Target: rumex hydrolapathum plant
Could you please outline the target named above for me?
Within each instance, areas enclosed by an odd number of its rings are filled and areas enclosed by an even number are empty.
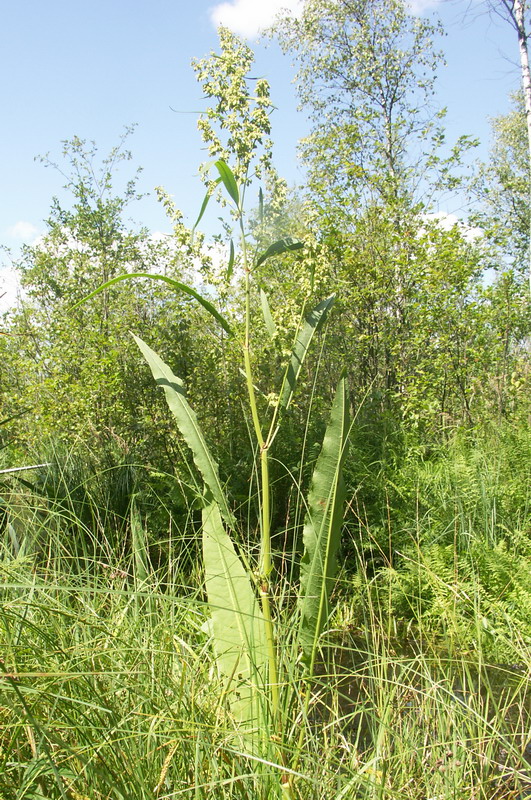
[[[154,277],[197,301],[238,345],[245,382],[251,434],[257,454],[260,544],[258,557],[247,557],[235,544],[241,541],[231,501],[221,480],[218,466],[185,393],[184,384],[145,342],[134,337],[169,405],[204,484],[201,500],[204,573],[214,655],[223,687],[219,705],[228,709],[237,730],[227,738],[233,748],[243,750],[253,758],[274,764],[281,779],[274,784],[293,795],[292,773],[296,771],[304,736],[289,749],[287,729],[297,724],[293,719],[288,726],[288,709],[298,706],[287,695],[297,693],[303,679],[303,713],[307,716],[313,670],[320,637],[329,616],[329,601],[343,512],[341,472],[348,435],[346,381],[340,381],[320,457],[316,463],[304,527],[304,557],[301,566],[301,591],[288,627],[297,631],[293,658],[284,674],[278,655],[286,649],[280,618],[286,616],[281,605],[275,612],[272,600],[281,596],[272,558],[270,451],[281,429],[311,343],[333,305],[334,297],[325,298],[312,309],[293,315],[293,348],[283,351],[282,365],[274,385],[257,387],[252,348],[258,339],[253,317],[254,293],[259,292],[264,331],[276,347],[281,332],[276,329],[266,286],[258,276],[265,261],[303,248],[302,243],[280,234],[269,246],[262,234],[259,252],[252,252],[244,212],[246,192],[255,178],[272,179],[269,116],[272,110],[267,82],[247,77],[253,53],[227,30],[220,29],[222,55],[194,63],[205,97],[215,103],[200,118],[199,129],[213,161],[201,169],[207,190],[192,234],[201,220],[213,195],[229,210],[239,238],[239,253],[232,238],[224,275],[208,274],[208,282],[212,288],[208,299],[193,288],[165,276],[142,274],[118,276],[113,282],[134,277]],[[229,285],[235,267],[242,270],[244,292],[241,320],[233,324],[220,310],[224,287]],[[314,268],[308,267],[309,283],[314,290]],[[260,192],[260,219],[263,224],[263,196]],[[265,797],[274,788],[263,785]],[[258,392],[270,400],[264,406]]]
[[[281,745],[285,711],[290,705],[281,696],[284,684],[277,662],[281,636],[272,612],[272,585],[274,574],[271,544],[271,490],[269,468],[270,450],[282,426],[282,418],[291,401],[312,339],[324,322],[335,298],[324,298],[315,308],[301,318],[290,357],[285,364],[269,408],[262,413],[257,400],[251,355],[252,341],[251,299],[253,268],[268,259],[302,248],[302,244],[287,238],[273,243],[264,253],[252,258],[249,252],[240,188],[231,169],[223,160],[215,161],[219,184],[225,189],[240,229],[241,259],[244,277],[245,299],[240,341],[252,428],[259,460],[260,550],[257,564],[249,563],[235,548],[236,521],[215,460],[210,451],[195,414],[187,400],[183,383],[145,342],[133,336],[163,393],[204,483],[202,521],[204,571],[213,646],[218,669],[223,681],[223,696],[237,726],[240,743],[252,756],[272,760],[279,765],[283,790],[293,795],[289,757]],[[297,643],[303,658],[294,668],[305,683],[306,714],[319,640],[329,616],[329,602],[335,571],[335,559],[342,524],[344,496],[342,473],[349,431],[346,380],[341,378],[333,403],[331,416],[314,472],[307,503],[299,596],[296,609]],[[174,288],[195,298],[231,336],[234,329],[212,304],[188,286],[172,280]],[[264,289],[260,291],[266,329],[274,336],[274,324]],[[121,275],[98,289],[102,291],[119,280],[150,275]],[[295,767],[304,738],[292,750]],[[150,276],[170,283],[163,276]]]

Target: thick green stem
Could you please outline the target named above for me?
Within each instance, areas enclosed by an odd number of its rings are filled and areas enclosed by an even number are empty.
[[[277,669],[276,645],[271,612],[269,590],[269,584],[265,581],[261,584],[260,591],[261,606],[265,624],[265,631],[267,647],[269,668],[269,683],[271,694],[271,708],[273,720],[278,721],[279,701],[279,689]]]
[[[246,379],[253,424],[260,451],[261,473],[260,479],[261,499],[261,549],[259,571],[260,595],[261,605],[263,614],[268,656],[269,672],[269,682],[271,694],[271,704],[273,719],[278,720],[279,697],[276,646],[273,623],[271,613],[269,585],[269,577],[272,568],[271,559],[270,518],[270,492],[268,458],[268,449],[269,443],[264,440],[259,417],[252,375],[250,352],[250,268],[248,262],[246,241],[242,218],[240,216],[240,226],[242,246],[242,253],[245,276],[245,322],[244,359]]]
[[[268,450],[267,446],[262,446],[260,457],[261,466],[262,514],[262,533],[260,565],[260,576],[268,580],[272,568],[271,557],[270,518],[270,492],[269,477]]]
[[[279,705],[278,680],[276,658],[276,648],[270,604],[269,587],[269,577],[272,568],[271,557],[270,518],[270,493],[268,459],[268,451],[267,446],[263,446],[260,454],[261,466],[262,512],[262,533],[260,571],[260,596],[265,625],[265,632],[268,650],[269,676],[273,719],[277,720]]]

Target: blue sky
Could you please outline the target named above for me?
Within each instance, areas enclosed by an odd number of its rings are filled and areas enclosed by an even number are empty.
[[[144,167],[140,185],[146,192],[162,184],[191,221],[196,217],[202,194],[196,167],[204,159],[194,113],[201,109],[201,93],[190,66],[190,60],[217,48],[216,21],[222,21],[248,37],[257,54],[255,73],[269,78],[276,110],[273,120],[276,168],[293,184],[302,178],[296,159],[296,144],[307,128],[304,118],[296,109],[290,62],[276,47],[255,42],[256,26],[268,22],[278,6],[293,5],[296,0],[234,0],[219,4],[212,0],[94,0],[74,3],[70,0],[20,0],[3,5],[0,39],[0,91],[4,120],[0,135],[0,244],[15,249],[42,231],[53,194],[61,196],[62,177],[33,158],[46,153],[58,160],[62,141],[75,135],[95,141],[103,154],[116,144],[125,125],[138,124],[129,144],[136,165]],[[508,94],[519,87],[516,38],[512,28],[484,12],[484,0],[416,0],[416,13],[439,13],[448,34],[441,43],[448,62],[438,81],[438,106],[448,106],[447,128],[449,141],[465,132],[483,139],[480,155],[486,157],[489,135],[488,118],[508,111]],[[131,212],[137,222],[157,231],[170,229],[153,195]]]

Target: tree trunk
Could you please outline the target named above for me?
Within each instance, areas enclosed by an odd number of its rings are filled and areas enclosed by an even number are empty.
[[[530,175],[531,177],[531,75],[529,63],[528,36],[526,28],[525,14],[526,10],[526,0],[513,0],[512,14],[518,37],[522,82],[522,86],[525,107],[528,138],[529,154]],[[529,273],[530,293],[531,291],[531,210],[529,222],[530,230],[529,253]],[[530,210],[531,208],[531,179],[530,181]]]

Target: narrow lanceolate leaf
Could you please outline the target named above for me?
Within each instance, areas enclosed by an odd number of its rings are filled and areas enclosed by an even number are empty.
[[[283,253],[298,250],[304,248],[304,243],[294,240],[290,236],[273,243],[257,260],[256,264],[259,266],[272,256],[283,254]]]
[[[329,602],[337,567],[336,556],[339,544],[344,508],[345,493],[342,472],[343,464],[346,456],[349,426],[347,403],[346,380],[342,377],[337,390],[321,451],[314,470],[308,500],[308,508],[303,531],[304,554],[301,563],[301,589],[299,601],[301,610],[300,641],[305,661],[312,669],[320,635],[329,617]]]
[[[335,300],[334,294],[317,305],[306,318],[298,333],[295,345],[292,352],[291,358],[286,371],[280,393],[279,403],[281,407],[287,408],[290,402],[297,383],[298,378],[312,339],[315,333],[319,330]]]
[[[227,333],[231,336],[232,332],[230,325],[212,304],[191,287],[164,275],[148,273],[126,273],[110,280],[100,286],[94,291],[72,306],[73,309],[89,300],[111,286],[119,282],[137,278],[147,278],[162,281],[178,291],[188,295],[193,298],[209,312],[220,324]]]
[[[262,311],[266,328],[271,339],[274,339],[277,333],[276,326],[272,317],[267,296],[263,289],[260,289],[260,299]]]
[[[0,474],[19,473],[17,472],[31,470],[47,467],[52,465],[49,462],[35,465],[18,467],[9,468],[0,470]]]
[[[208,190],[205,195],[202,204],[198,217],[192,228],[192,232],[194,232],[201,220],[205,212],[212,194],[212,190]],[[216,187],[221,181],[221,177],[213,181]]]
[[[135,340],[150,368],[156,383],[163,388],[168,405],[177,422],[179,430],[192,452],[194,461],[209,491],[221,510],[224,520],[230,527],[234,527],[234,518],[229,508],[225,494],[219,478],[218,467],[210,452],[198,423],[196,415],[187,401],[183,384],[181,380],[173,374],[171,370],[149,346],[138,337],[133,334]]]
[[[229,258],[226,275],[226,281],[230,281],[231,277],[232,277],[235,259],[235,252],[234,243],[232,239],[230,241]]]
[[[224,679],[226,696],[232,712],[239,721],[256,727],[259,721],[260,698],[264,693],[267,657],[263,617],[247,573],[235,550],[231,539],[224,528],[218,504],[214,502],[203,509],[203,551],[207,597],[211,616],[214,650],[219,671]]]
[[[260,186],[259,191],[259,206],[258,215],[260,224],[264,224],[264,196],[262,188]]]
[[[222,182],[231,198],[234,202],[237,208],[239,208],[240,199],[238,186],[234,174],[228,165],[222,160],[218,160],[214,164],[219,173]]]

